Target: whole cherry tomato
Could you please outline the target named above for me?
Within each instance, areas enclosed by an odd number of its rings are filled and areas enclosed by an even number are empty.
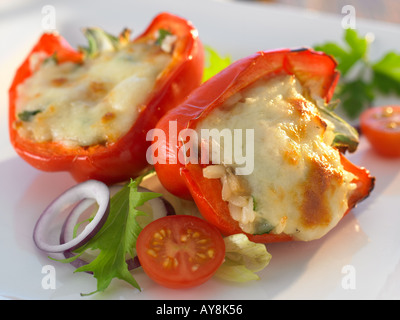
[[[385,106],[369,108],[360,115],[360,123],[362,134],[364,134],[371,145],[378,153],[386,157],[400,157],[400,106]]]

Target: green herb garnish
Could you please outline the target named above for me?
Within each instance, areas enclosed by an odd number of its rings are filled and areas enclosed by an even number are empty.
[[[158,36],[155,42],[157,45],[161,45],[164,40],[167,36],[171,35],[173,34],[169,31],[164,29],[159,29],[158,32]]]
[[[340,99],[340,106],[351,120],[358,117],[362,111],[369,107],[373,106],[376,96],[394,94],[400,97],[400,54],[392,51],[386,53],[382,58],[377,61],[371,61],[368,55],[373,37],[369,34],[361,37],[354,29],[346,29],[344,36],[345,45],[343,46],[333,42],[328,42],[314,47],[315,50],[322,51],[334,57],[338,62],[338,69],[341,73],[341,78],[336,89],[334,98]]]
[[[253,206],[253,211],[257,211],[257,202],[254,196],[252,194]]]
[[[42,111],[43,110],[38,109],[36,110],[31,110],[33,111],[26,110],[20,113],[18,113],[18,118],[22,121],[27,122],[31,121],[34,116]]]
[[[260,217],[256,222],[255,225],[254,235],[268,234],[273,230],[275,226],[274,226],[269,222],[265,219]]]
[[[355,152],[358,146],[359,142],[359,135],[356,129],[351,125],[347,122],[341,118],[334,112],[339,102],[338,101],[327,104],[322,101],[316,101],[316,105],[323,119],[332,123],[334,127],[333,131],[335,136],[333,141],[332,146],[337,148],[343,152],[347,151],[351,152]]]
[[[58,61],[57,52],[54,53],[50,56],[46,58],[43,60],[43,64],[50,63],[48,62],[52,62],[56,64],[58,63]]]
[[[88,47],[79,46],[79,50],[84,53],[85,57],[92,58],[96,56],[100,53],[106,51],[118,51],[121,47],[126,45],[129,41],[130,33],[130,29],[124,29],[118,37],[112,35],[106,32],[100,28],[86,28],[82,30],[84,35],[88,41]]]

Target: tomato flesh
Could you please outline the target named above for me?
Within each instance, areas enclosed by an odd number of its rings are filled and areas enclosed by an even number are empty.
[[[221,234],[216,228],[204,220],[197,217],[185,215],[176,215],[172,216],[167,216],[153,221],[142,230],[137,240],[137,254],[142,267],[146,274],[153,280],[159,284],[171,288],[185,288],[197,286],[209,280],[223,262],[225,255],[225,245]]]
[[[400,106],[383,106],[381,107],[376,107],[368,109],[361,114],[360,121],[361,130],[373,148],[380,154],[387,157],[400,157]]]

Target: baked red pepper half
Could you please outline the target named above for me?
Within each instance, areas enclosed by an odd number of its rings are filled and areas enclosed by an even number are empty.
[[[297,115],[301,121],[308,121],[311,128],[314,123],[316,132],[323,134],[327,130],[327,123],[337,123],[338,131],[330,146],[335,154],[336,166],[344,168],[348,172],[346,178],[336,170],[330,169],[330,165],[322,165],[323,157],[313,154],[303,161],[302,155],[294,149],[285,153],[288,172],[297,166],[301,168],[302,162],[310,164],[304,174],[306,179],[303,186],[304,194],[302,201],[298,205],[302,213],[298,223],[308,226],[311,231],[316,226],[328,227],[330,222],[326,213],[328,195],[325,200],[318,194],[329,193],[330,185],[339,181],[342,185],[347,178],[347,202],[339,219],[370,193],[374,185],[374,179],[366,169],[358,167],[350,162],[343,154],[345,150],[355,151],[357,144],[357,137],[354,130],[332,114],[329,105],[339,74],[336,70],[336,61],[328,55],[308,49],[295,50],[285,49],[266,52],[260,52],[237,61],[193,91],[186,101],[171,111],[159,121],[156,128],[165,133],[154,140],[152,153],[155,157],[154,164],[158,177],[165,188],[174,195],[186,199],[193,199],[205,219],[220,229],[223,234],[228,235],[245,232],[252,241],[266,243],[298,240],[296,233],[272,232],[264,224],[265,230],[246,231],[238,220],[233,218],[229,203],[222,196],[224,187],[221,179],[205,177],[203,171],[213,163],[202,163],[199,156],[198,161],[181,161],[180,152],[189,158],[187,140],[175,135],[188,129],[198,130],[207,118],[216,117],[215,112],[220,112],[218,120],[214,124],[228,121],[231,117],[240,122],[241,115],[235,117],[235,111],[229,111],[234,104],[247,108],[245,95],[238,99],[237,95],[254,86],[261,81],[276,81],[274,85],[278,88],[285,80],[291,83],[295,80],[301,84],[303,98],[291,97],[287,99],[290,112],[284,115],[288,117],[292,114]],[[290,139],[284,141],[297,141],[301,135],[306,135],[309,129],[299,123]],[[283,200],[291,196],[290,191],[296,197],[296,191],[290,189],[279,193]],[[289,214],[280,219],[278,224],[282,224],[284,230]],[[278,166],[276,172],[282,175],[287,168]],[[256,113],[255,118],[262,117],[262,113]],[[277,98],[287,93],[278,92]],[[320,143],[312,140],[309,145]],[[314,102],[311,108],[309,100]],[[249,101],[255,100],[250,96]],[[325,121],[321,120],[322,113]],[[236,128],[234,124],[230,129]],[[264,145],[257,148],[268,147]],[[291,168],[287,163],[293,164]]]
[[[131,41],[129,30],[125,29],[120,36],[115,37],[95,28],[85,30],[90,44],[88,48],[73,49],[62,36],[54,33],[43,34],[17,71],[9,91],[9,131],[11,143],[18,154],[32,166],[43,171],[69,171],[78,182],[90,179],[100,180],[108,184],[123,181],[136,176],[149,167],[146,157],[146,151],[150,144],[146,139],[147,133],[165,113],[183,101],[189,93],[201,83],[204,65],[204,55],[203,48],[196,29],[189,21],[175,15],[164,12],[156,16],[144,32]],[[99,118],[98,123],[85,125],[77,122],[81,119],[88,117],[90,112]],[[77,113],[76,119],[70,118],[57,127],[66,109],[73,105],[69,115]],[[51,98],[61,105],[56,111],[61,113],[55,118]],[[69,130],[72,132],[67,143],[58,137]],[[124,119],[124,112],[130,112],[132,118],[128,124]],[[44,75],[38,75],[38,71],[48,67],[48,78]],[[70,94],[58,90],[66,90],[67,86],[74,86],[74,92]],[[134,76],[127,74],[124,79],[117,78],[132,68]],[[130,85],[135,86],[135,81],[148,87],[130,89]],[[71,99],[66,102],[62,98],[77,95],[78,102]],[[85,141],[87,132],[94,136],[92,140]],[[85,74],[86,68],[90,73],[90,81],[84,82],[89,76]],[[81,129],[82,137],[76,138],[77,133]],[[37,87],[44,83],[48,84],[47,88]],[[43,109],[43,102],[48,103],[47,109]],[[151,66],[157,66],[160,70],[156,69],[152,70]],[[146,82],[151,76],[154,82]],[[83,113],[82,108],[86,108],[88,113]],[[48,123],[53,127],[46,129]],[[141,67],[142,59],[146,64]],[[129,102],[130,97],[136,101]],[[98,130],[97,137],[94,130]]]

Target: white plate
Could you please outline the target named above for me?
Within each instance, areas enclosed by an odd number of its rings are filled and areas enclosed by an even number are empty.
[[[321,240],[305,243],[289,243],[268,245],[268,249],[272,255],[271,264],[260,274],[261,280],[240,285],[213,279],[200,287],[188,290],[169,290],[156,285],[139,270],[133,274],[144,290],[140,292],[115,279],[105,293],[92,296],[87,299],[334,299],[396,299],[400,298],[400,193],[400,160],[388,160],[380,158],[371,151],[367,142],[362,139],[359,151],[350,157],[355,163],[367,167],[378,178],[373,194],[342,220],[336,228]],[[71,266],[53,262],[35,248],[32,241],[32,228],[41,212],[53,198],[75,182],[66,173],[46,173],[35,170],[19,158],[9,144],[7,122],[8,88],[15,71],[43,30],[44,15],[41,11],[48,1],[25,1],[20,0],[0,4],[0,31],[2,47],[0,51],[0,99],[2,107],[0,111],[0,181],[1,186],[0,243],[1,270],[0,277],[0,296],[5,299],[80,299],[80,293],[95,290],[96,282],[92,276],[82,273],[74,274]],[[190,19],[198,29],[203,42],[236,59],[258,51],[283,47],[309,46],[329,40],[339,41],[342,36],[341,15],[324,15],[262,4],[214,1],[172,0],[151,0],[130,2],[116,0],[112,1],[52,1],[56,16],[56,28],[74,46],[85,43],[79,28],[97,25],[117,34],[125,26],[138,32],[146,27],[152,17],[161,11],[168,11]],[[370,55],[373,59],[390,49],[397,49],[400,30],[397,26],[368,21],[357,20],[357,27],[361,33],[372,32],[377,36]],[[42,284],[46,276],[44,268],[47,264],[54,266],[56,271],[56,289],[45,289]]]

